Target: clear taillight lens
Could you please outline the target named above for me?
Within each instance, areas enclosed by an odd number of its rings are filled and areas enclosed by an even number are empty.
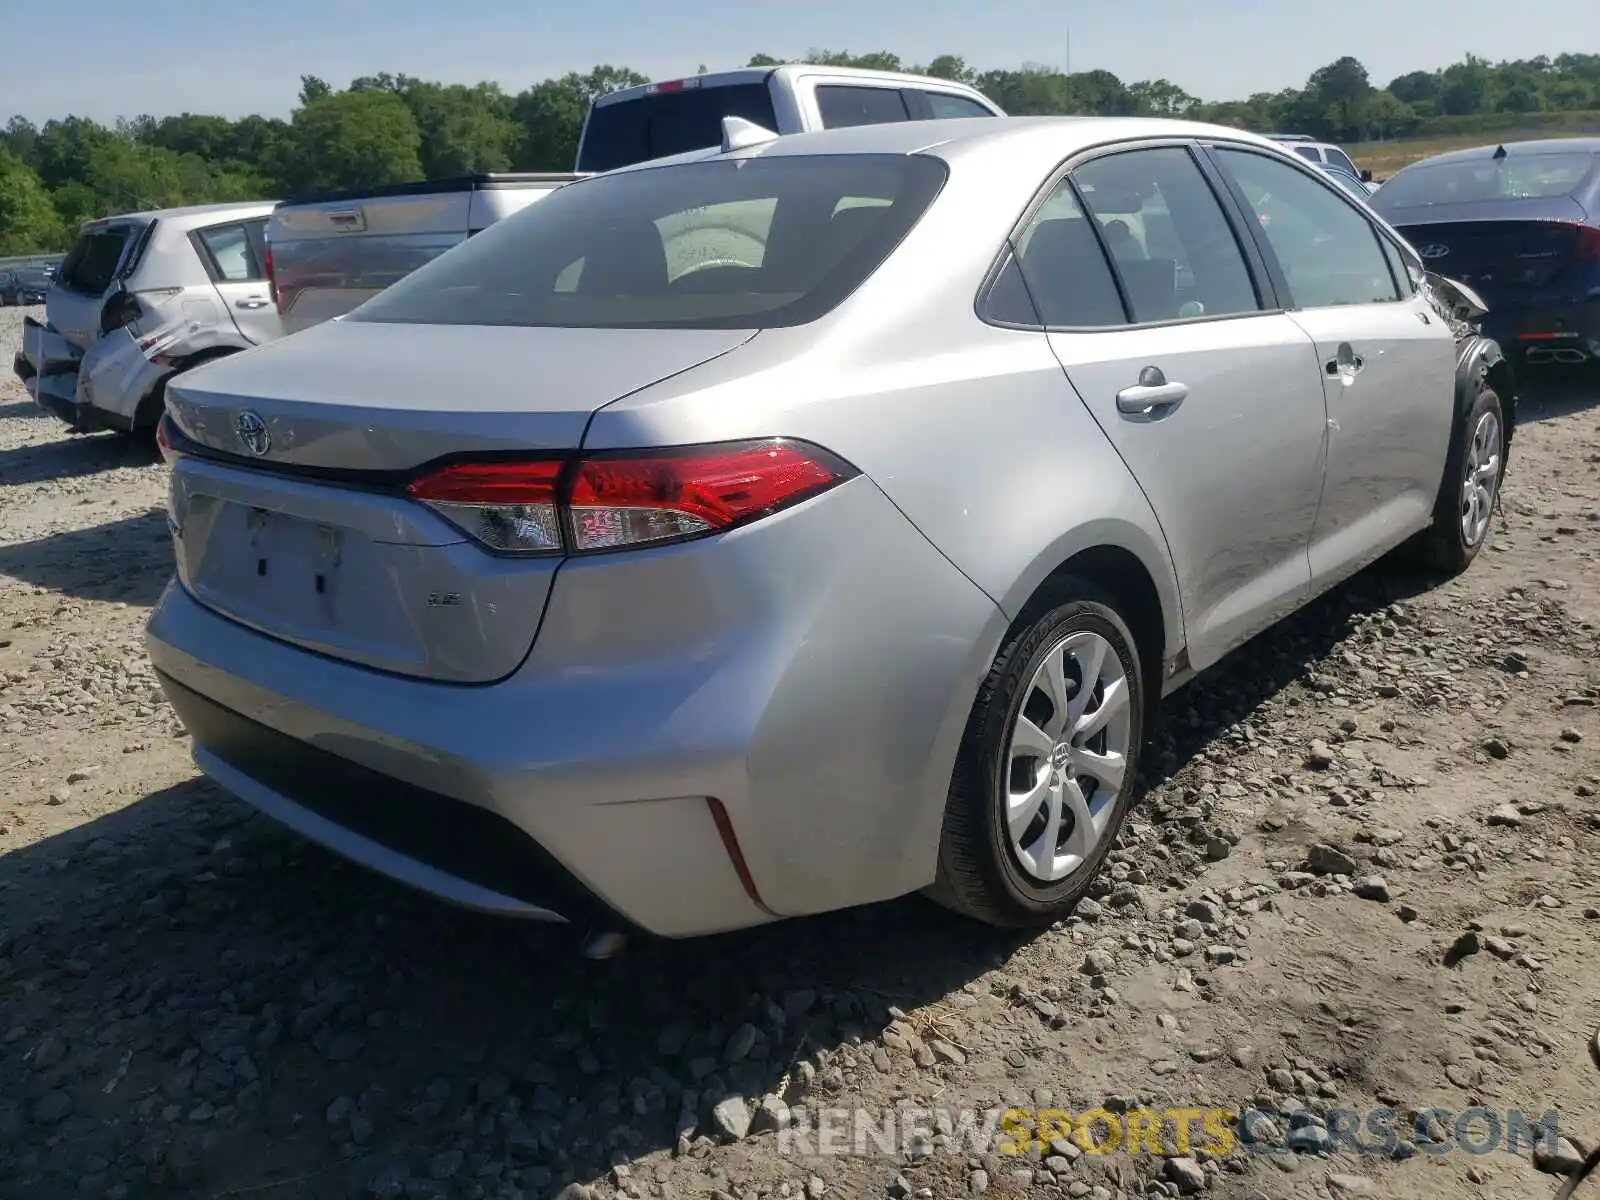
[[[720,532],[764,517],[817,494],[854,475],[854,468],[815,446],[774,438],[738,443],[601,455],[572,461],[462,462],[438,467],[408,484],[407,492],[494,552],[517,555],[599,552],[675,542]]]
[[[447,465],[412,482],[406,490],[470,536],[495,552],[520,555],[561,553],[562,545],[557,499],[557,488],[563,463],[549,460],[528,462],[468,462]]]

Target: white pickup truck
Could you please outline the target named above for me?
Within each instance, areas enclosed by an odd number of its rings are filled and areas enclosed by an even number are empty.
[[[574,173],[492,174],[289,200],[277,204],[266,226],[266,272],[286,334],[340,315],[445,250],[566,184],[591,174],[720,144],[723,117],[737,117],[781,135],[844,126],[947,118],[1004,116],[1002,110],[975,88],[933,77],[859,69],[804,65],[781,65],[694,76],[614,92],[595,100],[585,121]]]

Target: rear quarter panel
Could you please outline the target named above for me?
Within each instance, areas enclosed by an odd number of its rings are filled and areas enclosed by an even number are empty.
[[[1109,544],[1130,551],[1144,564],[1162,601],[1168,657],[1183,644],[1177,589],[1164,541],[1144,495],[1070,387],[1043,333],[988,326],[975,315],[977,293],[1009,231],[1054,161],[1022,162],[1004,137],[965,152],[937,202],[878,271],[835,311],[811,326],[763,331],[739,351],[604,408],[591,421],[586,446],[617,447],[780,435],[810,439],[842,455],[868,474],[932,543],[1013,618],[1049,573],[1079,550]]]

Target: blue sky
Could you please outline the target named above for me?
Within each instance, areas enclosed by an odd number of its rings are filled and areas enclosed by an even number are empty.
[[[753,52],[800,56],[811,46],[860,52],[883,48],[920,62],[942,52],[959,53],[980,68],[1035,62],[1066,64],[1070,25],[1072,69],[1106,68],[1128,81],[1164,76],[1208,100],[1301,85],[1313,69],[1346,53],[1361,58],[1379,84],[1406,70],[1443,65],[1470,51],[1493,59],[1600,50],[1600,0],[1100,0],[965,0],[795,0],[779,4],[730,0],[280,0],[83,0],[61,7],[38,0],[0,0],[0,121],[17,111],[35,120],[72,113],[104,120],[144,112],[288,115],[304,71],[342,87],[352,76],[386,70],[446,81],[497,80],[513,92],[545,77],[606,62],[633,67],[656,78],[742,65]]]

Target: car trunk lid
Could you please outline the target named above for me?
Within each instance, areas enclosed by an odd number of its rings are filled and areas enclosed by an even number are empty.
[[[425,463],[454,454],[487,451],[564,452],[578,448],[592,413],[609,402],[731,350],[753,335],[747,331],[612,330],[359,324],[335,321],[179,376],[168,388],[168,410],[179,437],[169,505],[180,581],[201,603],[262,633],[329,656],[400,674],[459,683],[488,683],[514,672],[533,641],[559,558],[496,558],[428,507],[400,495],[399,481]]]
[[[1429,270],[1471,285],[1492,304],[1558,291],[1568,270],[1574,265],[1586,212],[1574,199],[1562,198],[1521,203],[1511,215],[1504,204],[1470,204],[1439,206],[1425,211],[1405,210],[1385,214],[1398,231],[1418,250]]]

